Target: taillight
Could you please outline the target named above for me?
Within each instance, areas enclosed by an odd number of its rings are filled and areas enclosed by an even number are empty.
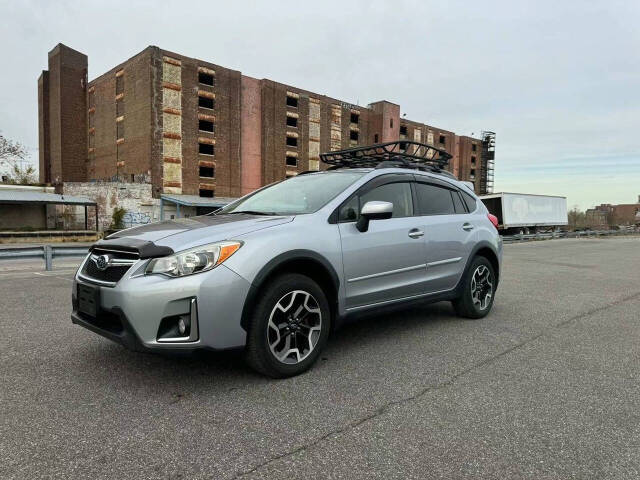
[[[495,215],[488,213],[487,216],[490,221],[497,230],[498,228],[498,219]]]

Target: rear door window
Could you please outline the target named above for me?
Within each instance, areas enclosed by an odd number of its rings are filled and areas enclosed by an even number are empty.
[[[431,184],[423,183],[415,183],[418,203],[418,211],[420,215],[441,215],[456,214],[453,198],[449,189]]]

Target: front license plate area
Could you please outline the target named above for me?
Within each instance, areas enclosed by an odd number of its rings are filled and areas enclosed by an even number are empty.
[[[79,312],[94,318],[97,317],[97,314],[100,303],[100,296],[99,298],[100,288],[82,284],[78,284],[78,308]]]

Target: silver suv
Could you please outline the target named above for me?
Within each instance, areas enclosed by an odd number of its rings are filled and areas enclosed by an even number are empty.
[[[262,188],[209,215],[177,219],[121,231],[93,245],[74,280],[72,321],[134,350],[161,352],[244,348],[247,361],[255,370],[274,377],[298,375],[315,363],[329,336],[347,317],[384,306],[404,305],[414,301],[451,301],[460,317],[483,318],[491,310],[499,280],[502,246],[494,220],[468,186],[436,168],[397,168],[392,161],[367,168],[336,168],[327,171],[306,173]]]

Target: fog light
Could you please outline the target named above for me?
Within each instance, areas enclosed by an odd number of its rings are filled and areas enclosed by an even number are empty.
[[[157,337],[157,341],[169,343],[176,342],[196,342],[199,338],[198,325],[197,306],[195,298],[190,298],[173,302],[171,306],[173,311],[184,312],[163,317],[158,328]],[[188,306],[183,304],[184,300],[189,302]],[[189,308],[186,312],[184,307]]]
[[[178,326],[179,332],[181,335],[185,335],[187,331],[188,326],[186,322],[185,321],[184,317],[181,317],[178,322]]]

